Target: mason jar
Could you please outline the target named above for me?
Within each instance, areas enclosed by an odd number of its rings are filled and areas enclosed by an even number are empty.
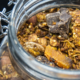
[[[28,80],[65,80],[69,79],[70,80],[70,79],[75,80],[80,79],[80,70],[66,70],[54,67],[53,68],[44,64],[41,63],[37,61],[34,57],[24,50],[20,43],[19,42],[17,37],[17,33],[20,27],[30,18],[36,14],[42,11],[44,11],[51,8],[58,8],[62,7],[73,8],[80,8],[80,0],[17,0],[16,4],[15,5],[12,10],[10,20],[10,22],[8,26],[9,27],[8,36],[8,41],[10,53],[8,54],[10,54],[10,58],[13,65],[16,71],[21,75],[23,79]]]

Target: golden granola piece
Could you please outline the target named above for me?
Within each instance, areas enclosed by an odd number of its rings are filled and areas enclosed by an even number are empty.
[[[57,40],[56,36],[52,36],[50,39],[50,45],[54,47],[57,46],[59,46],[60,45],[58,40]]]
[[[75,48],[75,45],[71,42],[68,40],[63,40],[65,41],[61,41],[63,42],[63,46],[61,47],[61,51],[65,51],[69,49],[70,48]]]
[[[38,22],[42,22],[46,21],[46,13],[42,12],[41,12],[36,15],[37,17]]]
[[[59,51],[54,50],[54,48],[48,45],[45,50],[45,55],[48,59],[49,61],[51,58],[55,60],[56,64],[60,67],[67,69],[69,69],[70,68],[72,64],[71,65],[72,61],[69,57],[67,57]]]
[[[49,11],[50,13],[55,12],[56,12],[58,8],[53,8],[49,9]]]
[[[38,51],[34,51],[36,50],[29,48],[28,51],[34,56],[38,56],[42,54]]]
[[[46,36],[48,32],[46,31],[40,30],[42,29],[37,29],[35,33],[36,33],[38,37],[42,37]]]
[[[80,46],[80,27],[73,27],[73,34],[74,42],[76,46]]]
[[[45,47],[46,47],[47,43],[47,39],[45,38],[38,38],[38,43]]]
[[[37,36],[36,34],[31,34],[30,36],[29,34],[28,41],[31,42],[36,42],[38,37]]]

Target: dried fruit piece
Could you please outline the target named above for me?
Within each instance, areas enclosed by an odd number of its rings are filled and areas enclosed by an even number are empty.
[[[59,12],[62,13],[68,13],[70,11],[66,8],[60,8]]]
[[[38,17],[34,16],[32,17],[27,21],[33,24],[35,26],[37,22],[37,18]]]
[[[51,58],[55,60],[56,64],[60,67],[67,69],[69,69],[71,66],[72,60],[68,57],[67,57],[59,51],[54,50],[54,48],[48,45],[46,48],[45,53],[45,55],[48,59],[49,61]]]
[[[59,19],[60,13],[58,12],[54,12],[56,13],[50,13],[46,15],[47,26],[48,25],[50,27],[54,26],[53,23],[54,22],[59,22],[60,20]]]
[[[66,33],[69,33],[69,26],[71,19],[71,14],[70,16],[67,9],[65,13],[64,11],[66,10],[64,8],[63,10],[62,8],[61,13],[60,12],[50,13],[46,15],[46,19],[48,27],[49,27],[49,31],[52,33],[58,33],[62,36],[66,38],[68,38]],[[57,24],[52,24],[55,22]]]
[[[71,17],[72,16],[67,13],[64,13],[60,14],[60,15],[59,19],[65,23],[68,23],[66,24],[70,23]],[[69,29],[69,26],[68,27]]]

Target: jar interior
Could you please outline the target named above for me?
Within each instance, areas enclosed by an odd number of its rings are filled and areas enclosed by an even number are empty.
[[[22,27],[18,32],[17,36],[20,43],[26,51],[27,51],[32,55],[39,61],[45,64],[45,63],[51,65],[51,67],[55,67],[60,68],[62,66],[63,69],[79,69],[79,53],[78,55],[79,49],[79,43],[76,41],[80,39],[78,38],[80,37],[76,37],[74,36],[79,36],[78,33],[79,32],[76,32],[76,30],[79,31],[79,14],[78,14],[80,10],[79,9],[71,8],[51,8],[51,9],[44,11],[41,12],[37,14],[32,17],[26,22],[24,24]],[[50,55],[53,54],[53,57]],[[75,27],[74,25],[76,25],[76,29]],[[49,52],[52,51],[53,53]],[[76,38],[78,39],[76,40],[75,38]],[[70,62],[65,62],[68,61]],[[75,18],[76,16],[76,20]],[[77,23],[76,21],[77,19]],[[74,34],[78,34],[76,35]],[[33,47],[34,46],[36,47]],[[60,55],[62,56],[59,56]],[[63,56],[64,55],[66,56]],[[76,57],[73,57],[74,56]],[[68,66],[65,66],[66,65]]]

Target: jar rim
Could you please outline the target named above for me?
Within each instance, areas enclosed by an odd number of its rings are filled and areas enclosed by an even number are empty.
[[[25,51],[21,45],[20,44],[18,40],[16,35],[16,30],[15,29],[17,29],[14,27],[15,26],[15,23],[14,22],[16,22],[14,21],[15,20],[14,14],[15,15],[16,9],[19,4],[19,2],[17,2],[17,4],[14,7],[11,14],[11,24],[9,25],[9,33],[8,33],[8,36],[10,36],[10,38],[12,38],[11,41],[13,45],[12,46],[13,46],[17,53],[16,53],[19,56],[19,58],[21,58],[26,64],[28,64],[30,67],[36,70],[36,67],[38,67],[39,66],[39,68],[38,69],[40,69],[40,70],[45,71],[45,72],[48,71],[48,72],[46,73],[46,75],[49,73],[53,74],[54,71],[56,75],[56,73],[60,73],[57,75],[62,74],[61,76],[64,74],[65,75],[67,74],[67,75],[74,75],[76,77],[76,75],[80,75],[80,70],[64,70],[65,69],[55,68],[55,67],[50,67],[50,66],[47,66],[37,61],[34,57],[33,57]],[[30,64],[25,61],[26,57],[28,61],[31,60],[31,64]],[[33,0],[33,2],[37,0]],[[78,7],[80,7],[79,4]],[[43,68],[43,69],[40,69],[40,68]],[[74,6],[74,4],[72,4]],[[33,14],[31,15],[32,16]],[[45,69],[45,70],[42,70]],[[44,72],[43,73],[45,74]],[[17,50],[19,50],[17,51]],[[22,54],[22,53],[24,53]],[[35,65],[33,66],[33,65]],[[45,70],[47,70],[45,71]],[[48,0],[49,1],[49,0]],[[55,1],[56,2],[56,1]],[[61,5],[61,4],[60,4]],[[70,5],[70,4],[69,4]],[[58,6],[59,6],[59,5]],[[29,18],[29,17],[28,17]],[[29,60],[28,59],[29,59]],[[34,63],[34,64],[33,64]],[[41,72],[41,71],[40,71]],[[49,72],[50,71],[50,72]],[[67,77],[67,76],[66,76]],[[80,77],[79,78],[80,78]]]

